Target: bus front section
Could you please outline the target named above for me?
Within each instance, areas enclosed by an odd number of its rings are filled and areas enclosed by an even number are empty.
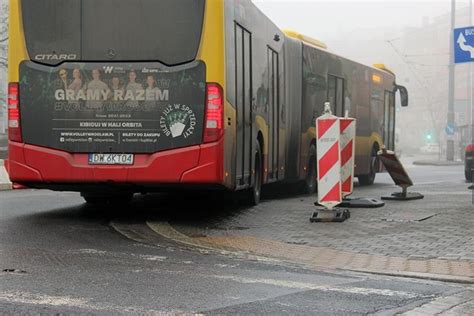
[[[6,165],[12,181],[34,187],[87,192],[95,191],[98,187],[119,188],[137,192],[162,186],[187,185],[223,185],[223,127],[224,97],[220,61],[224,56],[209,58],[209,44],[209,31],[205,29],[219,23],[220,16],[216,13],[217,7],[206,7],[205,0],[143,0],[139,1],[121,0],[10,0],[10,60],[8,102],[9,120],[9,156]]]

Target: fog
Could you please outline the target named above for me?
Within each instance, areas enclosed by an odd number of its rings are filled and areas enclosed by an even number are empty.
[[[450,20],[449,16],[451,1],[408,0],[388,1],[317,1],[254,0],[255,4],[281,28],[289,28],[326,42],[330,51],[368,65],[376,63],[384,63],[396,73],[398,83],[407,86],[410,94],[410,107],[398,110],[397,127],[399,131],[399,145],[407,150],[419,148],[427,142],[426,134],[433,135],[433,141],[443,143],[445,136],[443,132],[446,122],[446,113],[447,109]],[[472,91],[469,85],[469,65],[456,66],[456,83],[455,96],[457,125],[465,125],[470,123],[470,98]],[[0,0],[0,78],[1,84],[0,101],[5,111],[6,52],[6,42],[7,0]],[[468,7],[470,2],[457,0],[456,26],[470,26]],[[5,118],[0,117],[0,133],[4,130]]]
[[[355,0],[349,1],[323,1],[317,0],[295,1],[273,0],[257,0],[253,2],[281,28],[291,28],[325,41],[339,41],[341,35],[348,35],[365,31],[362,29],[369,29],[390,30],[399,29],[409,26],[421,26],[423,17],[434,18],[450,11],[450,0],[440,1],[359,1]],[[458,5],[465,6],[469,4],[458,1]]]
[[[316,0],[308,1],[256,0],[255,4],[281,28],[288,28],[318,39],[326,43],[330,51],[368,65],[383,63],[397,74],[397,83],[407,86],[410,96],[410,107],[397,110],[398,147],[408,152],[413,152],[429,142],[437,142],[443,147],[446,139],[444,132],[447,119],[449,46],[451,1],[408,0],[390,1],[322,1]],[[469,85],[469,65],[457,65],[456,70],[455,107],[456,115],[456,125],[463,126],[470,123],[470,98],[472,91]],[[469,2],[457,0],[456,5],[456,27],[471,26],[469,14]],[[461,148],[466,140],[457,135],[457,144]]]

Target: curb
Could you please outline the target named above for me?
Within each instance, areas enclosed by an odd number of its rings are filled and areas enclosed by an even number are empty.
[[[12,188],[12,183],[10,182],[8,174],[4,166],[4,160],[1,160],[0,158],[0,191],[11,190]]]
[[[467,284],[474,284],[474,261],[450,260],[435,259],[431,260],[418,260],[400,257],[392,257],[377,255],[370,255],[340,251],[324,247],[320,247],[289,245],[285,243],[248,236],[190,237],[178,231],[167,222],[159,222],[147,221],[146,225],[157,234],[163,237],[183,244],[220,251],[249,253],[258,256],[276,259],[295,264],[300,264],[317,269],[336,270],[411,278]]]
[[[464,162],[460,161],[447,161],[427,160],[421,160],[419,161],[415,161],[414,160],[413,165],[424,166],[463,166],[464,164]]]
[[[405,272],[401,271],[374,271],[367,269],[345,269],[348,271],[363,273],[378,275],[397,277],[408,278],[414,278],[424,280],[447,282],[462,284],[474,284],[474,277],[467,277],[451,275],[440,274],[426,273],[410,272],[406,271]]]

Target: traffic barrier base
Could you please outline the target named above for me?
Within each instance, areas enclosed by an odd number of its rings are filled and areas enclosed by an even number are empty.
[[[416,192],[407,192],[407,188],[402,188],[403,190],[402,192],[398,192],[394,193],[393,192],[391,196],[384,196],[383,195],[382,200],[391,200],[402,201],[417,200],[422,199],[425,197],[421,194]]]
[[[343,222],[351,217],[350,212],[348,209],[340,209],[336,208],[331,210],[325,209],[327,208],[322,208],[313,213],[313,215],[310,219],[310,222],[314,223],[315,222]]]
[[[339,206],[346,208],[379,208],[385,206],[384,202],[377,199],[372,198],[360,197],[359,198],[345,197],[342,202]]]

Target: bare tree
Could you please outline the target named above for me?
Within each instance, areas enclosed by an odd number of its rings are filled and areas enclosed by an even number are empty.
[[[6,43],[8,39],[8,4],[4,1],[2,1],[0,5],[0,44],[2,45],[6,44]]]
[[[8,5],[7,1],[1,0],[0,1],[0,66],[6,68],[8,63],[7,56],[7,46],[9,37],[8,36]]]
[[[8,61],[7,56],[8,46],[8,1],[0,0],[0,133],[4,133],[6,128],[6,80],[6,71],[8,67]]]
[[[6,68],[8,64],[6,53],[7,52],[8,34],[8,4],[6,1],[2,0],[0,3],[0,66]]]

